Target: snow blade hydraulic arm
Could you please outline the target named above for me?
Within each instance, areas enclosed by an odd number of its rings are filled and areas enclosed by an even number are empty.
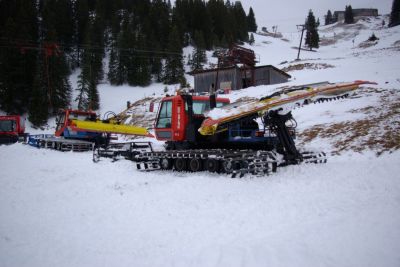
[[[289,132],[287,125],[286,127],[286,122],[293,119],[291,112],[283,115],[280,115],[278,110],[270,110],[263,118],[265,125],[268,125],[272,131],[276,134],[282,147],[282,153],[284,157],[286,164],[296,164],[302,161],[302,156],[297,149],[293,139]]]

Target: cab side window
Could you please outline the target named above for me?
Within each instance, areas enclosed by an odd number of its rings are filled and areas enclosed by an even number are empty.
[[[164,101],[162,104],[160,111],[159,117],[156,126],[156,128],[171,128],[172,114],[172,101]]]

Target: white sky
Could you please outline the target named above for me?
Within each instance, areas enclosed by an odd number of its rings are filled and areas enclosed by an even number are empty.
[[[240,0],[247,14],[251,5],[253,9],[260,30],[264,25],[271,31],[273,25],[278,25],[278,31],[285,32],[297,32],[296,24],[303,24],[307,15],[309,10],[312,9],[316,17],[319,17],[322,26],[324,22],[324,16],[330,8],[331,12],[338,10],[344,10],[346,5],[350,5],[354,8],[377,8],[380,15],[390,13],[393,0],[304,0],[300,1],[292,0]]]

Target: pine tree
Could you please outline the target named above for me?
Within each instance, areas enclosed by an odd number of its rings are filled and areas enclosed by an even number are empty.
[[[78,87],[77,89],[79,93],[76,99],[74,100],[78,102],[78,109],[83,110],[95,110],[99,109],[99,96],[97,88],[97,83],[94,77],[90,72],[91,70],[89,65],[87,70],[86,66],[85,68],[78,77]]]
[[[240,1],[236,1],[233,7],[234,20],[236,25],[236,32],[234,36],[234,40],[244,41],[248,41],[248,34],[247,17],[245,12]]]
[[[141,83],[141,76],[140,78],[141,66],[140,55],[137,53],[135,48],[138,44],[137,43],[135,30],[134,25],[132,20],[131,20],[129,25],[129,29],[134,31],[133,32],[129,31],[125,33],[127,35],[125,40],[126,42],[125,46],[127,50],[125,54],[126,54],[124,61],[124,66],[126,67],[127,71],[127,83],[132,86],[140,85]]]
[[[232,4],[230,0],[225,2],[221,0],[208,0],[206,6],[210,19],[212,32],[207,36],[205,35],[206,43],[208,39],[212,40],[213,46],[228,47],[232,44],[238,42],[243,42],[248,41],[248,31],[257,32],[257,25],[254,18],[253,20],[254,13],[251,8],[248,15],[246,15],[240,2],[236,1]],[[211,48],[208,44],[207,48]]]
[[[29,120],[32,124],[33,126],[38,127],[45,125],[48,119],[48,111],[46,107],[48,106],[46,95],[42,94],[41,88],[37,88],[35,84],[34,83],[32,90],[32,96],[31,101],[29,107],[29,113],[28,111]]]
[[[327,25],[332,24],[333,20],[332,14],[330,10],[328,10],[327,15],[325,17],[325,25]]]
[[[222,40],[226,33],[225,30],[225,25],[226,21],[228,18],[228,14],[227,9],[223,1],[217,0],[211,0],[207,2],[207,8],[211,18],[213,33],[213,45],[216,46],[221,46]]]
[[[99,109],[99,96],[97,88],[97,82],[95,78],[94,72],[90,64],[90,60],[84,51],[84,58],[82,66],[82,70],[78,78],[78,89],[77,87],[78,93],[77,98],[74,100],[78,102],[78,109],[83,110],[95,110]]]
[[[47,122],[49,110],[48,109],[49,105],[47,93],[47,85],[45,81],[44,73],[43,71],[37,71],[35,77],[34,82],[32,88],[32,93],[29,105],[29,110],[28,114],[29,116],[29,120],[34,126],[38,127],[43,126]],[[37,59],[37,65],[36,70],[42,70],[44,67],[44,63],[42,58]]]
[[[350,24],[354,23],[354,17],[351,5],[347,6],[346,5],[345,11],[344,18],[345,16],[344,21],[346,24]]]
[[[82,70],[78,77],[77,86],[78,86],[76,90],[78,91],[77,97],[75,99],[76,103],[77,101],[77,106],[79,110],[88,110],[89,108],[89,96],[88,98],[89,90],[89,83],[86,77],[86,76],[83,75],[83,71]]]
[[[204,38],[204,44],[205,44],[204,48],[212,48],[212,42],[211,38],[212,34],[212,25],[211,18],[208,8],[207,10],[206,2],[201,0],[194,0],[192,5],[190,5],[189,15],[187,17],[191,19],[191,23],[187,25],[189,28],[188,32],[190,38],[188,39],[194,39],[197,31],[201,32]],[[191,43],[194,40],[190,40]]]
[[[141,86],[146,86],[150,83],[151,79],[151,71],[150,60],[149,55],[145,52],[141,52],[146,49],[146,39],[145,35],[141,34],[139,30],[135,42],[135,50],[133,54],[132,62],[131,69],[128,70],[128,82],[130,85]]]
[[[221,37],[220,35],[220,43],[222,47],[227,48],[229,47],[236,42],[239,41],[237,37],[237,33],[241,31],[237,24],[239,22],[237,22],[233,6],[231,5],[229,1],[227,1],[225,5],[226,12],[225,17],[224,19],[223,17],[223,32]]]
[[[393,27],[399,25],[400,25],[400,0],[393,0],[391,14],[390,13],[389,27]]]
[[[75,5],[75,16],[74,14],[76,28],[74,36],[76,49],[76,57],[75,55],[77,65],[79,66],[81,62],[81,53],[82,45],[84,44],[85,32],[85,28],[88,24],[89,14],[89,7],[88,0],[76,0]]]
[[[162,82],[162,66],[163,68],[162,61],[162,54],[159,52],[163,49],[161,49],[161,46],[154,36],[152,32],[149,42],[153,48],[155,52],[151,55],[151,73],[154,77],[156,82]]]
[[[254,44],[255,40],[253,33],[251,33],[249,39],[249,44],[252,45]]]
[[[0,51],[0,108],[8,113],[21,114],[27,111],[32,89],[32,85],[35,77],[36,65],[38,50],[35,46],[37,45],[38,33],[37,11],[33,1],[22,1],[17,5],[11,1],[2,1],[0,4],[1,11],[4,16],[0,19],[3,24],[0,27],[0,32],[2,47]]]
[[[23,82],[21,85],[21,76],[23,73],[23,69],[21,63],[20,65],[21,60],[20,51],[16,48],[13,49],[10,44],[10,47],[2,48],[2,52],[0,55],[0,104],[1,109],[8,113],[12,113],[16,112],[18,95],[17,89],[22,88]],[[12,18],[8,18],[8,19],[4,28],[5,30],[5,38],[15,38],[14,34],[17,28],[17,26]]]
[[[169,54],[167,56],[164,71],[163,79],[164,83],[169,84],[174,84],[182,82],[184,79],[183,56],[182,58],[182,46],[179,40],[180,40],[178,33],[177,27],[174,27],[170,33],[168,45],[168,50]]]
[[[113,37],[112,47],[111,49],[109,69],[108,78],[111,84],[116,85],[121,85],[127,82],[128,73],[128,69],[131,63],[131,55],[130,48],[132,44],[131,43],[129,31],[129,13],[125,12],[122,19],[120,32]]]
[[[305,26],[307,31],[306,34],[305,44],[309,47],[310,50],[312,50],[312,48],[319,48],[319,36],[317,28],[317,24],[314,16],[312,10],[310,10],[308,16],[306,20],[306,24]]]
[[[207,59],[205,49],[205,43],[203,35],[204,34],[200,31],[196,31],[195,34],[194,39],[196,47],[195,47],[193,55],[191,61],[191,69],[194,70],[199,70],[203,69],[203,64],[207,62]]]
[[[68,78],[70,74],[70,70],[66,59],[66,55],[60,46],[59,35],[56,28],[57,13],[53,9],[55,0],[44,1],[43,10],[41,14],[43,18],[40,28],[43,33],[41,55],[44,63],[42,68],[37,70],[43,73],[41,75],[45,82],[47,87],[47,96],[49,105],[48,112],[55,114],[61,109],[68,107],[70,103],[71,90],[71,86]]]
[[[56,19],[55,30],[57,31],[59,44],[63,46],[65,52],[70,53],[73,45],[74,27],[74,21],[73,2],[69,0],[57,0],[54,4],[54,9]]]
[[[154,0],[148,15],[151,26],[152,32],[147,34],[149,35],[153,47],[157,47],[158,50],[165,50],[168,43],[168,38],[170,30],[170,8],[166,2],[162,0]]]
[[[97,90],[97,86],[102,78],[103,74],[102,60],[103,54],[101,47],[95,47],[99,38],[101,43],[101,36],[99,36],[97,21],[97,18],[91,18],[88,22],[85,38],[84,40],[85,44],[82,54],[82,59],[81,72],[78,78],[78,97],[74,100],[78,102],[78,108],[82,110],[95,110],[99,109],[99,95]]]
[[[109,67],[109,71],[108,72],[107,77],[111,85],[122,85],[126,81],[126,77],[123,65],[121,63],[120,57],[121,57],[119,49],[117,48],[115,44],[114,43],[111,47],[109,62],[108,67]]]
[[[71,86],[69,80],[70,71],[65,59],[65,55],[61,53],[48,57],[48,63],[46,71],[48,76],[48,95],[50,99],[50,113],[56,114],[59,109],[64,109],[68,107],[70,103],[71,93]]]
[[[103,59],[105,56],[105,37],[104,39],[105,31],[105,23],[106,25],[104,11],[102,11],[103,5],[101,1],[97,2],[96,9],[96,15],[89,20],[89,24],[85,27],[88,32],[89,36],[88,44],[89,42],[90,51],[92,55],[91,57],[92,59],[91,63],[94,69],[95,76],[94,79],[97,84],[104,79]]]
[[[249,12],[247,16],[247,21],[248,31],[251,32],[257,32],[257,26],[253,9],[250,6]]]
[[[373,32],[372,34],[368,39],[368,41],[374,42],[380,39],[377,37],[376,36]]]

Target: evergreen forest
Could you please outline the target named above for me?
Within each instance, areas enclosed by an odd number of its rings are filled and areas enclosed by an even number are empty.
[[[257,26],[252,8],[247,15],[239,1],[232,2],[221,0],[176,0],[173,6],[169,0],[0,0],[0,109],[9,114],[29,114],[29,120],[36,126],[44,125],[47,121],[48,117],[71,105],[71,101],[76,101],[79,109],[86,110],[98,110],[99,104],[98,83],[108,82],[112,85],[146,86],[154,82],[185,85],[183,48],[189,45],[196,47],[190,61],[192,69],[201,69],[206,59],[205,50],[228,47],[233,43],[249,41],[248,32],[256,32]],[[69,77],[74,70],[80,70],[76,88],[72,88]]]

